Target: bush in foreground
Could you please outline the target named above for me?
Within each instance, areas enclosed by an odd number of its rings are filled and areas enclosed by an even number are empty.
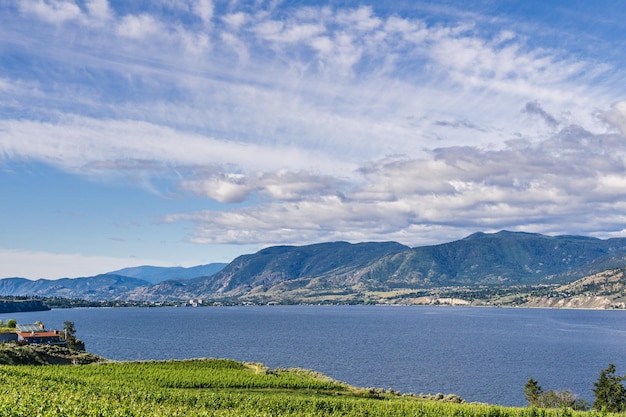
[[[74,350],[60,346],[40,344],[25,345],[16,343],[0,343],[0,364],[7,365],[50,365],[54,364],[61,365],[68,365],[72,364],[77,365],[106,361],[104,358],[86,352]]]
[[[557,408],[577,410],[585,410],[589,409],[589,405],[586,400],[580,399],[574,394],[567,390],[558,391],[554,390],[543,391],[537,381],[531,378],[528,381],[525,386],[524,391],[526,399],[530,407],[545,408]]]

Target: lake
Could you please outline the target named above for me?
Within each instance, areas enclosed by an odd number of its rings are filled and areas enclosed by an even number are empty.
[[[170,308],[115,308],[69,309],[0,315],[1,320],[14,318],[20,323],[44,322],[47,328],[63,328],[63,321],[74,321],[79,339],[84,340],[88,351],[115,360],[177,359],[205,357],[232,358],[240,361],[261,362],[271,367],[297,367],[317,370],[336,379],[361,387],[393,388],[402,392],[458,394],[466,400],[505,405],[526,405],[522,389],[529,378],[538,380],[543,389],[567,389],[593,402],[593,385],[601,370],[614,362],[618,374],[626,374],[626,311],[611,311],[400,306],[243,306],[238,307]]]

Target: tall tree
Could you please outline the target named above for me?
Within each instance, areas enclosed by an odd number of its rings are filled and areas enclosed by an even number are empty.
[[[77,344],[77,340],[75,336],[76,331],[75,327],[74,322],[70,321],[65,321],[64,326],[65,338],[67,342],[69,348],[74,349],[76,348]]]
[[[594,391],[595,399],[593,407],[598,410],[609,412],[620,412],[626,410],[626,390],[621,382],[626,379],[626,376],[621,376],[615,375],[616,369],[614,364],[610,363],[607,369],[602,370],[599,376],[598,381],[594,383]]]
[[[540,396],[542,392],[542,388],[539,386],[538,381],[534,380],[535,379],[530,378],[527,382],[524,388],[524,393],[529,406],[538,406],[538,401]]]

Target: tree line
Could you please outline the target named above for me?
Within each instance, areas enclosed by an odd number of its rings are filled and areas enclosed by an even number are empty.
[[[595,398],[593,404],[593,409],[603,412],[613,412],[617,413],[626,411],[626,389],[621,381],[626,380],[626,375],[622,376],[616,375],[616,369],[614,364],[610,363],[608,367],[600,372],[598,379],[594,384],[593,394]],[[588,402],[567,390],[558,391],[554,390],[543,391],[537,380],[531,378],[527,382],[524,388],[524,393],[529,406],[540,408],[570,408],[574,410],[587,410],[591,407]]]

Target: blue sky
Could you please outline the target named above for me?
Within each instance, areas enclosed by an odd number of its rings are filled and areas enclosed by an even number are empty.
[[[621,1],[397,1],[373,2],[166,0],[157,1],[69,0],[0,0],[0,277],[52,278],[86,276],[134,265],[188,266],[229,260],[269,245],[345,240],[350,242],[394,240],[411,246],[448,242],[478,231],[516,230],[549,234],[580,234],[606,238],[626,235],[626,8]]]

